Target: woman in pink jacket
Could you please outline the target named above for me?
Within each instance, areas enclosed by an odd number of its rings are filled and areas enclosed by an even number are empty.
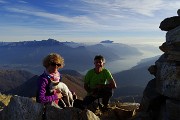
[[[63,68],[64,64],[64,60],[59,54],[55,53],[52,53],[48,55],[44,58],[43,63],[44,68],[45,66],[45,70],[43,74],[39,76],[38,83],[38,87],[37,96],[36,98],[37,102],[41,103],[46,104],[54,102],[58,105],[58,100],[63,98],[61,97],[63,97],[60,91],[55,91],[51,92],[50,90],[50,86],[49,86],[51,81],[60,81],[61,77],[60,73],[57,71],[61,68]]]

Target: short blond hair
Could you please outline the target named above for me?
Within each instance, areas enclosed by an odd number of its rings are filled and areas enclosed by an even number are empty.
[[[60,68],[63,68],[64,64],[65,66],[64,62],[64,58],[60,55],[56,53],[50,53],[50,54],[46,56],[43,60],[43,66],[46,68],[50,66],[52,62],[53,63],[60,64],[62,65],[58,67]]]

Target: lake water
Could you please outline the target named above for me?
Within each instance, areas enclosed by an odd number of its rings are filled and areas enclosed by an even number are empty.
[[[144,55],[138,56],[132,56],[125,58],[122,60],[118,60],[110,62],[107,62],[105,65],[105,67],[109,69],[112,73],[120,72],[124,70],[127,70],[137,65],[139,61],[140,62],[142,59],[154,57],[158,55],[161,55],[161,53],[157,52],[158,53],[146,52],[148,51],[144,52],[142,50],[143,54]]]
[[[108,63],[108,61],[105,65],[105,67],[111,71],[113,73],[119,72],[125,70],[127,70],[136,65],[137,65],[137,63],[141,60],[139,58],[135,57],[128,57],[130,58],[126,58],[122,60],[118,60],[114,61]]]

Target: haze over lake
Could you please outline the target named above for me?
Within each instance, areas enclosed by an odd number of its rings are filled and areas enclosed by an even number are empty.
[[[134,66],[136,66],[142,59],[154,57],[159,55],[163,54],[162,51],[160,51],[158,47],[151,48],[152,50],[151,51],[146,49],[150,49],[150,48],[150,47],[143,46],[139,47],[141,46],[138,46],[140,50],[143,54],[138,56],[129,56],[125,58],[120,60],[116,60],[111,62],[107,62],[106,64],[106,68],[108,68],[112,73],[121,72],[119,71],[127,70],[133,67]]]

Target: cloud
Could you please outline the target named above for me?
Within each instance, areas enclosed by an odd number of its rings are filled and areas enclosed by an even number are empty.
[[[113,10],[116,13],[121,13],[121,10],[125,10],[124,11],[128,10],[129,12],[143,15],[148,16],[153,16],[153,12],[162,8],[163,6],[163,0],[120,0],[122,1],[118,0],[90,0],[92,1],[86,0],[81,0],[86,3],[87,3],[91,6],[97,6],[93,8],[95,8],[100,10],[100,9],[112,12]]]
[[[89,26],[93,24],[96,25],[94,24],[98,24],[97,23],[86,16],[78,15],[80,16],[76,15],[78,16],[66,16],[58,14],[51,13],[40,10],[34,10],[34,9],[29,7],[27,10],[27,8],[13,7],[10,8],[9,6],[8,8],[6,8],[7,10],[12,12],[19,13],[27,15],[31,15],[32,16],[44,18],[58,22],[62,22],[66,23],[75,24]]]
[[[0,24],[9,29],[5,31],[10,31],[13,36],[15,33],[20,36],[20,34],[30,36],[46,36],[51,35],[70,36],[70,34],[76,36],[81,36],[91,35],[91,38],[95,33],[95,37],[102,36],[114,36],[119,37],[131,34],[133,39],[134,36],[143,36],[150,35],[161,32],[159,29],[159,25],[162,20],[166,17],[168,17],[175,13],[176,15],[176,10],[179,9],[180,3],[178,0],[171,0],[173,1],[165,0],[79,0],[75,1],[71,0],[66,0],[58,1],[60,0],[50,1],[34,1],[30,1],[20,0],[17,2],[11,2],[7,0],[9,4],[4,4],[0,9],[1,15]],[[7,2],[4,0],[0,0],[0,4]]]
[[[78,15],[74,16],[62,15],[58,13],[51,13],[44,10],[35,8],[30,6],[29,7],[25,6],[24,7],[20,6],[15,6],[11,7],[6,7],[6,10],[16,13],[20,13],[20,17],[24,19],[30,19],[30,17],[25,17],[23,18],[21,14],[27,15],[30,16],[35,16],[30,20],[36,21],[39,17],[40,21],[47,21],[48,23],[48,25],[41,26],[45,29],[49,31],[54,29],[54,33],[58,33],[61,29],[61,33],[68,33],[68,31],[79,32],[88,32],[103,31],[101,32],[108,31],[134,31],[142,31],[155,30],[153,29],[158,27],[154,25],[155,24],[146,21],[137,19],[138,18],[133,18],[129,20],[124,20],[126,21],[122,20],[127,18],[118,14],[114,14],[110,12],[106,14],[94,13],[94,17],[93,15]],[[35,23],[34,26],[27,25],[29,26],[27,27],[36,27],[36,29],[38,25],[35,26]],[[50,27],[50,24],[54,24],[52,25]],[[64,26],[66,27],[62,27],[62,25]]]

